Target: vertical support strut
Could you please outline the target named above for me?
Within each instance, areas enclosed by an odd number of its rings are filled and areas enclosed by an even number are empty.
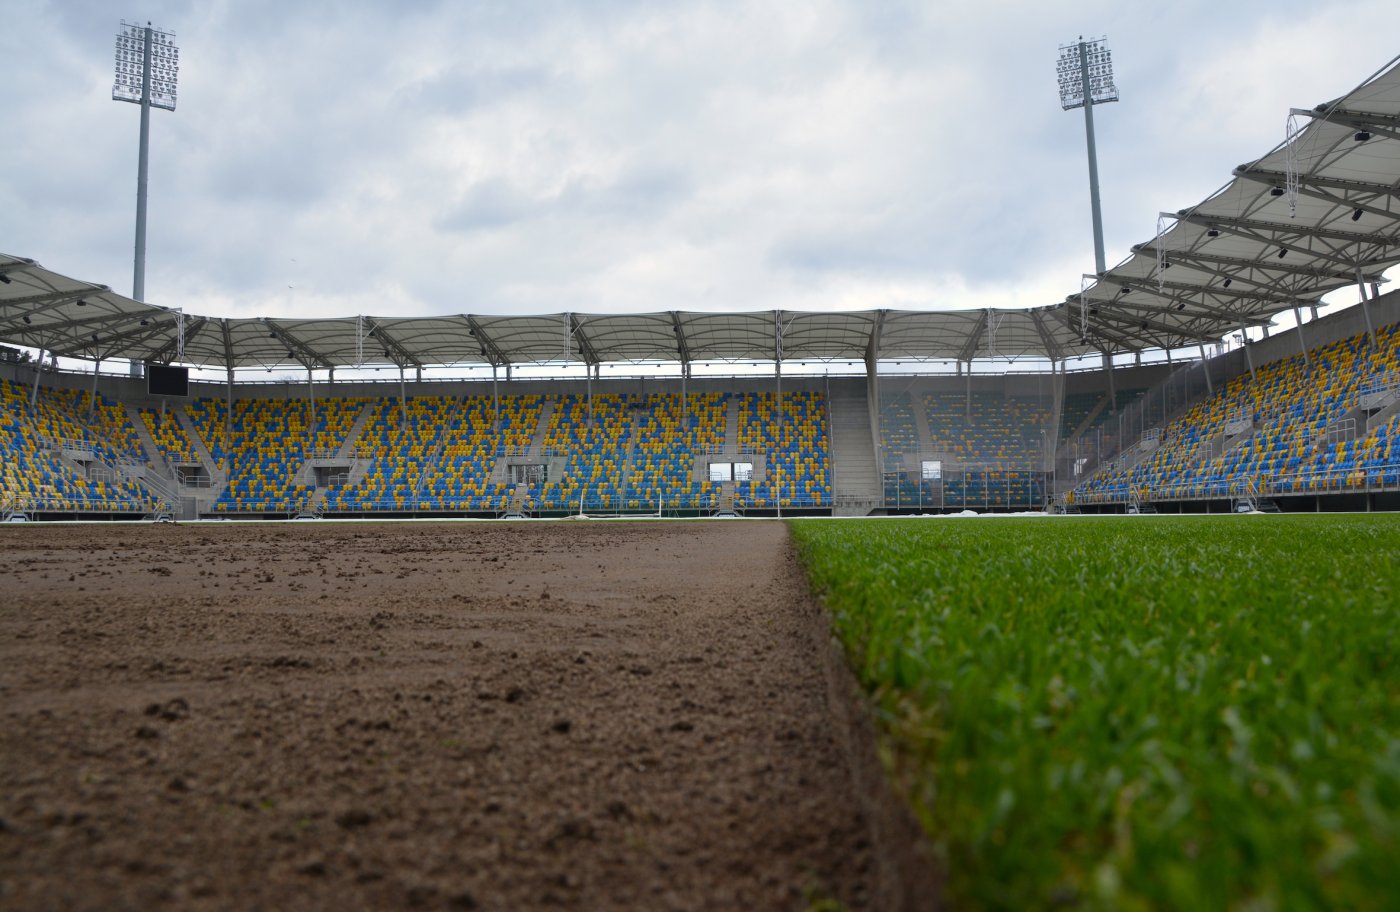
[[[1303,324],[1300,307],[1295,303],[1293,307],[1296,323],[1296,328],[1301,352],[1304,359],[1305,365],[1310,373],[1312,365],[1303,329]]]
[[[406,383],[404,366],[400,363],[399,367],[401,419],[400,426],[401,433],[406,432],[407,428],[406,393]]]
[[[34,382],[30,398],[30,406],[33,411],[37,406],[37,391],[38,391],[45,353],[41,347],[38,352],[38,357],[35,363],[35,373]]]
[[[231,429],[233,417],[233,400],[234,370],[231,363],[227,368],[226,375],[226,411],[224,425],[224,470],[227,480],[231,480],[232,466]]]
[[[1245,325],[1242,323],[1240,327],[1241,335],[1243,342],[1243,346],[1249,371],[1251,376],[1251,380],[1256,380],[1256,375],[1255,366]]]
[[[1103,368],[1106,376],[1109,394],[1109,401],[1111,414],[1118,414],[1116,392],[1116,384],[1114,375],[1112,358],[1107,350],[1101,351]]]
[[[88,413],[88,420],[91,422],[95,414],[95,407],[97,398],[98,376],[100,371],[101,357],[95,359],[93,373],[93,378],[91,394]]]
[[[1372,349],[1376,350],[1378,346],[1367,295],[1366,286],[1360,266],[1356,269],[1358,289],[1360,296],[1360,303],[1368,335]]]
[[[312,369],[309,366],[307,370],[308,380],[308,392],[309,414],[310,422],[308,428],[308,433],[314,441],[316,418],[316,405],[315,400]]]

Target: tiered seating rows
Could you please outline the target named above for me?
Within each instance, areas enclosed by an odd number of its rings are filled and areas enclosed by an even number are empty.
[[[99,394],[91,421],[88,417],[90,394],[67,391],[40,390],[33,409],[30,405],[30,391],[9,379],[0,379],[0,506],[30,510],[143,512],[150,507],[150,498],[137,482],[122,477],[115,469],[122,464],[145,463],[146,455],[120,406]],[[102,463],[102,477],[92,477],[64,462],[47,441],[73,441]]]
[[[674,393],[631,396],[598,393],[591,401],[575,393],[552,398],[552,415],[541,434],[543,445],[524,459],[553,465],[557,477],[517,490],[498,469],[502,455],[527,451],[539,428],[547,398],[538,395],[500,397],[498,416],[491,397],[409,397],[405,419],[398,399],[319,401],[312,444],[306,444],[309,418],[304,400],[237,400],[232,425],[233,473],[215,509],[232,513],[299,509],[310,504],[331,512],[440,510],[503,511],[517,498],[525,509],[641,511],[660,503],[671,508],[704,509],[719,504],[720,484],[695,478],[694,453],[722,447],[731,400],[738,400],[740,420],[739,446],[766,458],[767,472],[763,482],[738,482],[735,500],[740,507],[830,505],[825,401],[817,393],[784,393],[781,416],[772,394],[692,393],[685,404]],[[310,454],[343,448],[347,431],[363,408],[371,409],[362,434],[351,448],[367,462],[355,483],[325,490],[319,500],[296,478]],[[218,400],[196,400],[188,407],[211,452],[221,452],[224,404]]]
[[[1081,499],[1126,497],[1129,491],[1178,497],[1231,496],[1252,484],[1257,492],[1282,494],[1339,489],[1375,482],[1396,483],[1386,475],[1395,475],[1397,422],[1392,419],[1357,439],[1326,439],[1325,432],[1359,406],[1363,393],[1375,383],[1400,381],[1400,326],[1393,324],[1378,331],[1375,349],[1364,333],[1310,351],[1311,367],[1301,354],[1259,367],[1254,378],[1247,374],[1236,377],[1210,397],[1195,404],[1163,430],[1160,446],[1137,465],[1098,472],[1077,489]],[[1251,420],[1255,432],[1223,452],[1226,426],[1239,417]]]

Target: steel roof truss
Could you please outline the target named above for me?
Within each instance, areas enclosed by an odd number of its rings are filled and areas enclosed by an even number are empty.
[[[868,361],[873,364],[879,360],[880,349],[882,333],[888,310],[884,309],[878,309],[871,327],[866,350],[866,356]]]
[[[1136,330],[1144,330],[1155,329],[1167,334],[1189,339],[1202,343],[1219,341],[1219,336],[1212,336],[1191,330],[1184,326],[1174,325],[1147,317],[1133,317],[1100,309],[1099,319],[1115,323],[1120,326],[1129,326]],[[1145,311],[1150,314],[1155,312]]]
[[[1037,308],[1029,311],[1031,319],[1045,349],[1052,361],[1064,360],[1063,351],[1053,337],[1044,321],[1042,309]]]
[[[985,309],[980,312],[978,320],[969,334],[958,356],[958,360],[965,361],[970,361],[975,354],[987,327],[989,311]]]
[[[511,362],[472,315],[464,315],[469,327],[471,337],[476,339],[481,348],[482,354],[492,365],[497,367],[509,365]]]
[[[1267,273],[1276,272],[1308,278],[1344,281],[1349,285],[1355,282],[1355,269],[1331,270],[1301,265],[1293,265],[1280,261],[1253,260],[1205,253],[1198,250],[1177,249],[1167,251],[1167,258],[1173,262],[1180,262],[1221,277],[1253,284],[1274,287],[1273,283],[1260,281],[1246,276],[1245,272],[1257,270]],[[1151,245],[1135,245],[1132,250],[1145,256],[1154,255]],[[1240,272],[1230,272],[1210,267],[1238,268]],[[1373,274],[1378,278],[1382,272],[1378,271]]]
[[[1301,185],[1346,192],[1356,192],[1370,195],[1374,197],[1400,196],[1400,187],[1377,183],[1350,179],[1336,178],[1313,174],[1304,174],[1299,177]],[[1234,176],[1272,186],[1286,187],[1287,175],[1283,172],[1251,167],[1234,169]],[[1337,197],[1322,197],[1326,198],[1341,199]]]
[[[591,366],[599,364],[600,361],[584,329],[583,324],[574,313],[568,313],[567,317],[570,335],[577,340],[579,353],[583,355],[585,363]]]
[[[392,359],[401,368],[409,364],[421,369],[423,365],[401,344],[391,335],[387,328],[371,317],[364,319],[367,324],[366,334],[374,338],[384,349],[389,352]]]
[[[682,364],[688,368],[691,361],[691,357],[682,320],[678,311],[670,311],[673,330],[677,345],[677,352]]]
[[[1288,238],[1311,237],[1327,239],[1360,246],[1370,245],[1384,247],[1400,244],[1400,236],[1379,234],[1362,234],[1304,225],[1199,213],[1163,213],[1175,219],[1248,237],[1266,244],[1286,246]]]
[[[172,333],[170,339],[163,345],[154,351],[148,354],[144,361],[170,363],[178,349],[178,337],[176,333]],[[184,335],[184,344],[187,348],[200,330],[209,321],[207,317],[199,316],[187,318]],[[170,314],[172,324],[176,323],[174,314]]]
[[[1373,112],[1335,109],[1319,111],[1311,109],[1301,109],[1293,108],[1289,113],[1312,117],[1318,122],[1325,122],[1355,129],[1364,129],[1375,134],[1394,139],[1400,139],[1400,116]]]

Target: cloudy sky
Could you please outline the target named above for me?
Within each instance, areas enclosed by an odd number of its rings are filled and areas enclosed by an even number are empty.
[[[1096,109],[1108,263],[1154,234],[1157,211],[1195,204],[1282,139],[1289,106],[1311,106],[1347,92],[1396,54],[1400,4],[1392,0],[1025,3],[841,0],[343,2],[6,0],[0,64],[7,86],[0,163],[0,251],[33,258],[54,270],[130,293],[139,112],[111,99],[113,38],[122,17],[175,31],[182,58],[178,112],[152,111],[147,300],[204,314],[250,316],[608,311],[1013,307],[1052,303],[1073,292],[1093,265],[1082,114],[1060,111],[1055,80],[1057,47],[1079,35],[1108,35],[1123,101]]]

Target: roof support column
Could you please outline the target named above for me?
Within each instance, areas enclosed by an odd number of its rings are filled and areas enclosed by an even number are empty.
[[[783,409],[781,359],[775,361],[776,407],[775,426],[777,430],[778,447],[782,447]],[[782,494],[781,486],[780,482],[772,487],[778,519],[782,519],[782,510],[781,506]],[[767,470],[771,480],[775,467],[770,465]],[[779,336],[779,356],[781,352],[780,334]]]
[[[1214,395],[1214,389],[1209,364],[1209,360],[1203,343],[1199,348],[1201,358],[1201,362],[1206,382],[1208,395]]]
[[[1245,329],[1245,325],[1241,324],[1240,329],[1243,342],[1243,346],[1249,371],[1251,376],[1251,380],[1255,380],[1256,376],[1255,367],[1249,340]]]
[[[308,380],[308,392],[309,418],[308,433],[311,441],[315,440],[316,409],[313,374],[312,369],[308,366],[307,370]]]
[[[882,416],[878,370],[878,363],[873,344],[867,351],[865,358],[868,410],[872,433],[872,446],[877,458],[877,470],[883,472],[884,453],[882,443],[883,439]],[[830,409],[830,402],[828,398],[828,409]]]
[[[1359,264],[1356,271],[1361,308],[1373,352],[1378,348],[1376,336],[1372,320],[1366,286]]]
[[[1112,414],[1117,414],[1118,410],[1117,406],[1116,389],[1115,379],[1113,369],[1113,361],[1111,355],[1107,350],[1101,350],[1103,370],[1105,372],[1109,394],[1109,403]]]
[[[872,439],[872,451],[875,455],[877,472],[883,477],[885,456],[881,394],[878,370],[879,357],[883,327],[887,312],[884,309],[877,311],[866,348],[865,361],[867,380],[867,400]]]
[[[775,349],[774,347],[775,363],[776,410],[775,422],[778,444],[782,445],[783,414],[782,379],[781,369],[783,353],[782,326],[781,311],[774,310]],[[777,518],[782,519],[781,503],[782,499],[781,480],[773,488]],[[775,467],[769,465],[767,474],[772,475]]]
[[[30,398],[31,411],[37,407],[37,393],[43,365],[45,351],[41,347],[38,352],[38,357],[35,363],[35,369],[34,383]]]
[[[95,414],[95,407],[97,395],[98,376],[100,371],[101,358],[97,357],[94,362],[92,387],[88,413],[88,419],[91,423]]]
[[[497,365],[493,362],[491,366],[492,370],[492,393],[493,415],[493,434],[499,435],[500,429],[499,394],[498,393],[498,370]]]
[[[1303,322],[1299,306],[1295,303],[1293,307],[1293,312],[1295,316],[1296,328],[1301,352],[1304,360],[1305,366],[1310,373],[1312,367],[1310,358],[1303,329]]]
[[[971,381],[972,377],[971,360],[968,360],[965,373],[965,401],[966,417],[971,420],[972,414],[971,402],[972,390],[972,385]]]
[[[234,369],[230,362],[226,371],[226,410],[224,424],[224,469],[226,482],[231,481],[232,469],[231,427],[232,423],[233,407]]]
[[[400,363],[399,368],[400,392],[400,429],[401,433],[406,432],[407,426],[406,397],[406,383],[404,366]]]

